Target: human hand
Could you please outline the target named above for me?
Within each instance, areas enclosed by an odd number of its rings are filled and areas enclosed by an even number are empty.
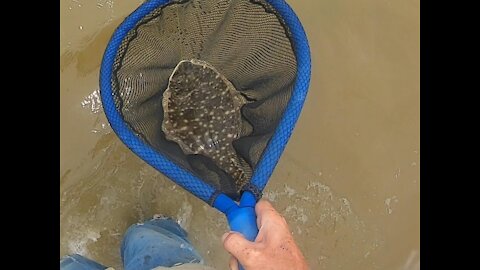
[[[280,270],[305,270],[309,269],[306,261],[294,240],[286,221],[273,207],[270,202],[262,199],[256,204],[255,209],[257,217],[257,224],[259,232],[254,242],[248,241],[240,233],[234,232],[227,232],[222,236],[224,247],[232,256],[229,264],[231,270],[239,270],[237,259],[245,270],[267,270],[271,269]]]

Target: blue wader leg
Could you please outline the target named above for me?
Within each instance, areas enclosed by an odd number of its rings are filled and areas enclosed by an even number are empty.
[[[181,228],[178,223],[169,218],[155,218],[140,224],[131,225],[125,234],[121,247],[121,256],[125,270],[150,270],[159,266],[170,267],[186,263],[203,263],[203,259],[194,248],[188,240],[186,231]],[[60,270],[103,270],[108,268],[77,254],[66,256],[60,260]]]

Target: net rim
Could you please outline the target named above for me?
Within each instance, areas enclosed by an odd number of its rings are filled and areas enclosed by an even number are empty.
[[[102,61],[100,71],[100,92],[104,111],[112,129],[127,147],[147,163],[168,177],[173,181],[200,199],[213,205],[216,198],[220,193],[215,188],[176,164],[141,140],[128,126],[123,120],[115,105],[111,83],[113,67],[116,55],[122,41],[127,34],[143,17],[162,5],[168,4],[172,0],[151,0],[145,2],[123,21],[114,32],[106,48]],[[283,0],[264,0],[272,6],[283,19],[291,34],[292,43],[297,63],[297,72],[291,97],[283,114],[281,120],[263,153],[252,175],[250,188],[257,196],[258,200],[261,192],[266,185],[291,135],[302,109],[308,90],[311,72],[311,57],[307,38],[301,22],[288,4]]]

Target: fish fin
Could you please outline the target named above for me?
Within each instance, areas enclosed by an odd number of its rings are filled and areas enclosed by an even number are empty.
[[[242,91],[239,91],[242,96],[245,100],[245,102],[246,104],[251,103],[258,101],[259,100],[255,97],[254,92],[253,90],[246,90]]]
[[[252,169],[250,165],[246,160],[241,157],[238,157],[238,161],[239,163],[238,165],[241,172],[241,174],[239,178],[241,180],[239,184],[237,184],[237,191],[240,192],[243,187],[244,186],[249,183],[253,173]]]

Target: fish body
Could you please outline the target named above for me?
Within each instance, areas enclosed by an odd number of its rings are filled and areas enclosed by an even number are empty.
[[[168,85],[163,95],[162,103],[164,110],[164,119],[162,125],[162,129],[167,139],[176,142],[185,154],[201,154],[213,160],[215,164],[233,178],[238,191],[249,181],[250,173],[249,165],[237,154],[233,146],[232,142],[240,137],[242,121],[240,108],[248,102],[243,95],[235,89],[234,85],[214,68],[211,64],[201,60],[193,59],[179,62],[170,76]]]

